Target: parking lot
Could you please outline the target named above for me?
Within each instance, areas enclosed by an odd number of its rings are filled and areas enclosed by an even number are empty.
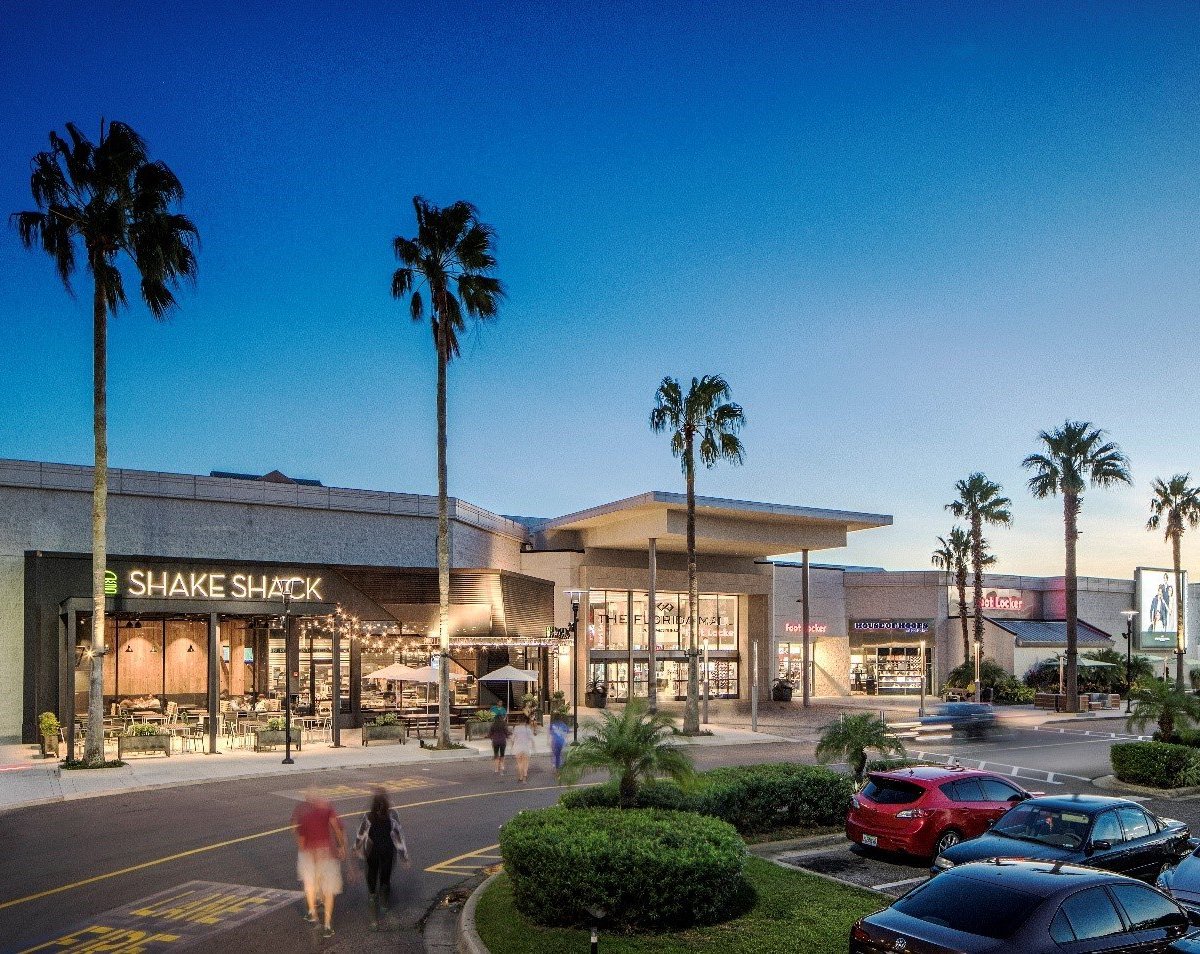
[[[797,869],[830,876],[859,886],[876,890],[894,898],[900,896],[928,877],[929,860],[872,851],[846,841],[842,844],[797,852],[783,853],[773,860]]]

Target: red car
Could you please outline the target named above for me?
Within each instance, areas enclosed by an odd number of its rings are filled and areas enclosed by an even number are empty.
[[[911,768],[869,774],[867,783],[853,799],[846,823],[846,832],[849,840],[867,847],[932,858],[957,843],[982,835],[992,823],[1016,804],[1035,795],[1018,786],[1013,780],[990,772],[943,766],[916,766]]]

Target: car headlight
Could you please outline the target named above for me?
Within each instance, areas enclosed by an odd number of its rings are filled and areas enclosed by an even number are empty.
[[[934,861],[934,866],[940,870],[946,870],[953,867],[955,864],[944,856],[939,854]]]

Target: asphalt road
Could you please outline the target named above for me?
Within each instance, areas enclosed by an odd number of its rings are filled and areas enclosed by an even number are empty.
[[[484,760],[386,769],[329,771],[197,785],[22,809],[0,815],[0,843],[7,849],[0,873],[0,952],[24,951],[82,929],[89,939],[118,922],[129,935],[102,935],[118,951],[117,941],[139,942],[136,932],[162,927],[151,914],[163,908],[141,900],[167,891],[176,906],[179,939],[149,949],[175,950],[193,937],[191,951],[363,950],[422,951],[419,921],[443,892],[494,862],[498,827],[521,809],[551,805],[560,795],[545,756],[535,759],[528,784],[520,787],[511,773],[498,779]],[[388,786],[407,833],[414,865],[395,874],[393,918],[382,933],[368,931],[363,879],[350,880],[337,905],[334,938],[321,942],[301,920],[302,906],[290,893],[296,890],[294,843],[288,826],[292,809],[310,780],[328,791],[352,834],[374,783]],[[1018,730],[992,742],[970,743],[951,740],[929,743],[927,751],[987,762],[987,768],[1010,766],[1028,787],[1059,791],[1089,791],[1085,778],[1107,774],[1109,738]],[[695,748],[699,767],[783,760],[811,761],[811,742]],[[272,890],[246,900],[235,897],[232,889],[207,888],[213,904],[190,909],[175,897],[192,880]],[[1189,820],[1176,802],[1156,810]],[[1059,785],[1038,785],[1048,772],[1058,773]],[[122,917],[100,918],[118,908]]]

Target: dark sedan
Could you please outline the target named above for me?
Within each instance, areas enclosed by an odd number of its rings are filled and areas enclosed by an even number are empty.
[[[1158,886],[1169,894],[1188,911],[1194,922],[1200,923],[1200,846],[1176,865],[1163,871],[1157,881]]]
[[[921,725],[931,727],[942,726],[950,729],[952,733],[962,734],[970,738],[981,739],[987,738],[997,726],[995,711],[988,705],[965,702],[950,702],[939,706],[932,715],[920,719]]]
[[[1055,861],[1106,869],[1153,881],[1165,866],[1173,865],[1190,850],[1188,826],[1183,822],[1161,818],[1128,799],[1085,795],[1063,795],[1032,798],[1009,810],[982,836],[947,849],[936,858],[931,871],[936,874],[966,862],[999,858],[1018,858]]]
[[[859,920],[851,930],[850,954],[926,954],[1016,952],[1023,954],[1060,954],[1192,952],[1183,937],[1190,929],[1188,915],[1178,904],[1148,885],[1122,875],[1058,863],[1004,860],[966,864],[923,883],[885,909]]]

